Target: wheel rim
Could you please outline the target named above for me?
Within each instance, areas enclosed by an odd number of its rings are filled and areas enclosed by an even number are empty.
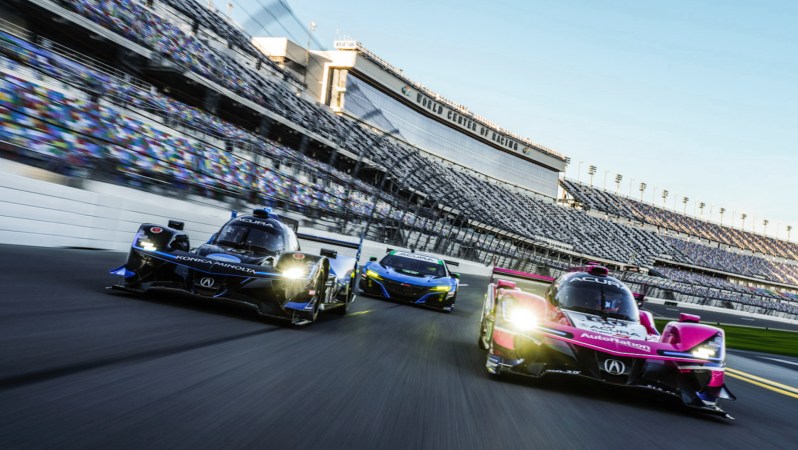
[[[314,301],[311,318],[311,321],[315,321],[319,314],[321,307],[322,297],[319,292],[324,288],[323,277],[318,283],[317,281],[317,286],[316,293],[314,297]]]
[[[492,331],[491,326],[486,320],[483,320],[482,330],[481,337],[483,346],[486,350],[490,348],[490,336]]]

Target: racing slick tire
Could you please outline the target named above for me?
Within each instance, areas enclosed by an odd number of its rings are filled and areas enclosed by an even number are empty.
[[[344,305],[336,308],[332,311],[336,314],[343,316],[347,314],[351,303],[354,301],[354,295],[353,290],[354,284],[354,280],[348,283],[343,297]]]
[[[478,338],[477,344],[480,349],[485,350],[489,350],[489,337],[493,330],[488,330],[488,326],[484,316],[484,311],[481,319],[480,326],[480,332]]]
[[[325,279],[326,281],[326,273],[321,272],[316,284],[315,294],[312,299],[313,304],[312,309],[308,312],[304,313],[304,319],[309,323],[314,323],[318,318],[321,309],[321,305],[325,298],[327,293]]]

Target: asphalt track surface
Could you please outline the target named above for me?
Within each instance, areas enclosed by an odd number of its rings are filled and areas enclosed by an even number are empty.
[[[0,448],[247,448],[348,449],[371,448],[434,449],[591,448],[793,448],[798,439],[798,400],[730,377],[727,383],[739,400],[723,405],[736,421],[694,413],[658,395],[569,378],[493,381],[484,372],[484,355],[475,344],[485,278],[464,276],[456,310],[451,315],[359,296],[351,316],[328,316],[310,327],[294,328],[255,317],[249,310],[172,294],[143,297],[107,294],[103,288],[114,280],[105,273],[122,262],[124,255],[97,251],[0,246]],[[772,366],[759,355],[748,355],[746,371],[765,377],[771,369],[798,381],[798,366]]]

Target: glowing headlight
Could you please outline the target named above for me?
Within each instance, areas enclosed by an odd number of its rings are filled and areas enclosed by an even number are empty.
[[[294,267],[286,269],[282,272],[283,277],[290,279],[300,279],[305,277],[305,269],[302,267]]]
[[[704,347],[700,347],[692,351],[693,356],[703,359],[709,359],[715,357],[717,353],[715,350]]]
[[[382,278],[377,272],[369,269],[369,270],[366,271],[366,275],[371,278],[379,280],[383,279]]]
[[[148,241],[140,241],[139,246],[144,250],[148,251],[152,251],[156,250],[156,247],[152,242]]]
[[[451,290],[451,286],[449,285],[438,285],[440,286],[435,286],[431,288],[432,291],[439,292],[448,292]]]
[[[697,358],[704,359],[715,359],[720,357],[720,353],[723,345],[723,340],[721,334],[719,333],[712,338],[706,341],[692,350],[691,354]]]
[[[537,316],[533,310],[521,307],[515,307],[509,313],[508,320],[517,328],[521,330],[529,330],[533,329],[537,326],[538,320]]]

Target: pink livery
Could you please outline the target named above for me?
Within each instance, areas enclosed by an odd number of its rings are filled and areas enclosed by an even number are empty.
[[[660,334],[649,311],[640,311],[632,293],[622,282],[611,276],[607,268],[594,264],[569,271],[550,283],[542,297],[520,289],[518,284],[543,281],[543,276],[495,268],[483,306],[478,343],[486,353],[487,372],[496,378],[507,372],[536,378],[552,374],[583,376],[607,383],[654,390],[679,397],[686,406],[729,417],[719,406],[720,399],[735,399],[724,384],[725,356],[725,337],[722,329],[699,323],[701,317],[682,313],[679,320],[668,323]]]

